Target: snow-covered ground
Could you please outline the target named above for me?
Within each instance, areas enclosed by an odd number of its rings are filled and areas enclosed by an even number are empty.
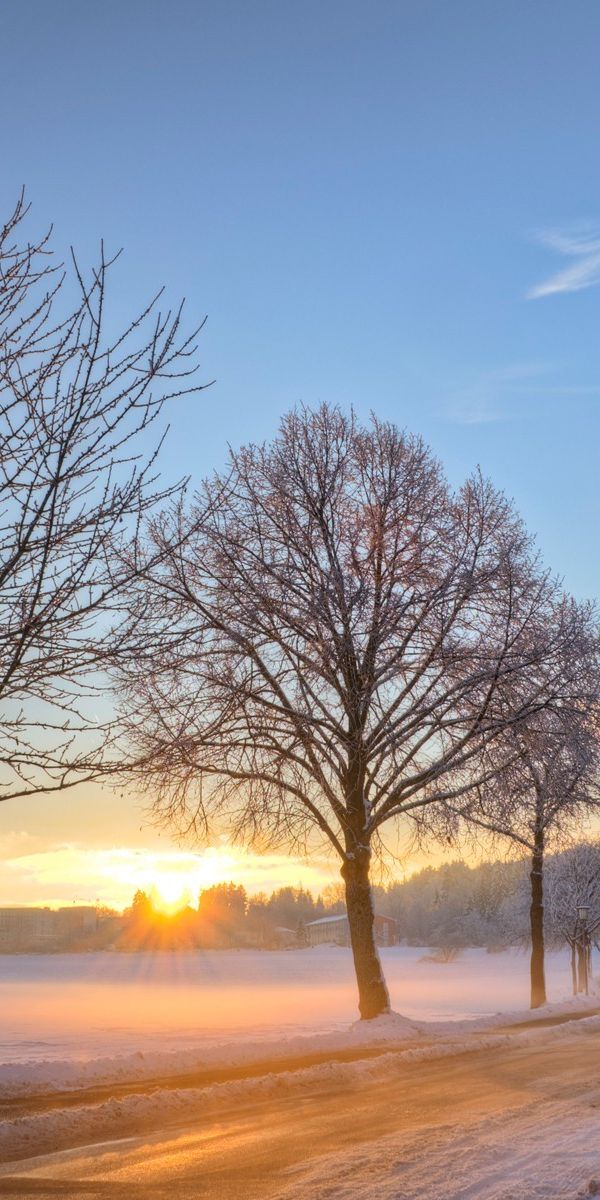
[[[326,1060],[315,1066],[237,1077],[209,1086],[132,1088],[104,1099],[100,1092],[73,1106],[41,1106],[0,1123],[0,1189],[35,1200],[40,1186],[74,1199],[96,1190],[120,1196],[149,1194],[195,1200],[199,1180],[224,1157],[226,1191],[216,1186],[215,1195],[262,1200],[265,1195],[298,1200],[367,1200],[534,1200],[572,1200],[591,1191],[600,1175],[597,1129],[598,1086],[592,1065],[597,1057],[600,1017],[593,1015],[572,1022],[458,1036],[448,1043],[435,1036],[428,1042],[349,1061]]]
[[[36,1062],[40,1065],[39,1078],[52,1078],[50,1066],[118,1056],[169,1054],[184,1061],[186,1053],[204,1051],[220,1042],[249,1042],[345,1032],[356,1018],[356,992],[350,951],[332,946],[293,952],[238,951],[146,954],[94,953],[83,955],[22,955],[0,957],[0,1084],[16,1074],[5,1065],[28,1062],[33,1076]],[[426,949],[395,947],[381,952],[394,1009],[411,1020],[420,1022],[455,1022],[528,1008],[528,956],[515,952],[490,955],[480,950],[468,950],[451,963],[428,962]],[[567,954],[548,956],[549,999],[555,1002],[570,997],[570,975]]]
[[[600,1034],[597,997],[590,997],[586,1019],[564,1024],[518,1025],[527,1018],[528,960],[524,954],[467,951],[451,964],[431,961],[426,951],[399,947],[382,952],[394,1009],[404,1014],[356,1024],[356,997],[350,952],[325,946],[314,950],[275,953],[237,952],[141,955],[18,956],[1,958],[0,1006],[3,1016],[0,1049],[0,1100],[19,1105],[0,1124],[0,1159],[23,1159],[51,1148],[123,1138],[142,1128],[162,1128],[164,1123],[219,1120],[231,1107],[337,1090],[338,1095],[374,1084],[390,1087],[401,1066],[491,1054],[495,1063],[511,1052],[569,1041],[572,1046]],[[585,1011],[585,1000],[571,998],[568,956],[552,955],[547,963],[551,1005],[537,1017]],[[66,1105],[63,1092],[86,1090]]]

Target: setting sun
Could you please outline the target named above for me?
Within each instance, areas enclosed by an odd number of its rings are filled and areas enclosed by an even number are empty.
[[[169,915],[177,912],[189,905],[194,899],[188,887],[182,887],[181,877],[175,874],[171,875],[164,873],[150,890],[150,897],[154,908],[161,912]]]
[[[112,862],[112,874],[115,881],[122,885],[127,882],[132,890],[141,889],[148,893],[156,910],[170,915],[189,905],[196,907],[200,892],[217,883],[223,882],[236,872],[239,866],[236,856],[229,850],[214,850],[198,854],[176,851],[159,854],[148,852],[128,856],[123,862]]]

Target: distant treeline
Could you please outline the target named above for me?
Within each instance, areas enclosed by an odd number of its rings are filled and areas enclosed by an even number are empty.
[[[169,915],[155,908],[148,894],[139,890],[123,914],[106,909],[99,911],[96,932],[80,939],[74,949],[111,947],[120,950],[261,948],[300,947],[307,945],[306,926],[310,921],[345,911],[341,886],[332,885],[316,898],[304,888],[284,887],[271,893],[249,896],[242,886],[224,882],[201,892],[197,907],[189,906]],[[375,911],[397,920],[399,942],[451,952],[468,947],[485,947],[490,951],[528,943],[528,863],[522,860],[468,866],[461,861],[421,870],[410,878],[374,888]],[[600,922],[600,845],[584,843],[548,858],[545,911],[547,944],[558,946],[567,943],[578,903],[588,903],[591,930]]]

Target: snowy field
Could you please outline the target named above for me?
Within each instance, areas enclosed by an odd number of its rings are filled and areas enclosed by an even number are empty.
[[[350,950],[322,947],[292,952],[236,951],[144,954],[96,953],[77,955],[25,955],[0,957],[0,1064],[55,1060],[70,1061],[113,1055],[199,1049],[223,1040],[236,1041],[342,1031],[357,1018],[356,995]],[[396,947],[381,951],[394,1009],[412,1020],[453,1022],[528,1008],[528,957],[515,951],[489,955],[480,950],[464,951],[455,962],[445,964],[426,961],[426,949]],[[570,997],[568,954],[548,956],[549,1000],[555,1002]]]
[[[438,1183],[428,1194],[434,1200],[517,1200],[575,1198],[570,1182],[600,1170],[600,1155],[587,1155],[570,1135],[583,1121],[589,1138],[589,1106],[598,1104],[597,1086],[588,1069],[600,1036],[598,997],[572,999],[568,955],[550,956],[548,964],[550,1007],[537,1013],[552,1020],[532,1024],[528,1019],[528,960],[525,954],[467,951],[451,964],[428,961],[427,951],[397,947],[382,952],[395,1013],[372,1022],[357,1022],[355,988],[350,951],[324,947],[303,951],[18,956],[1,958],[0,1100],[5,1118],[0,1123],[0,1181],[30,1197],[25,1178],[84,1179],[85,1183],[135,1178],[144,1189],[149,1179],[162,1179],[170,1197],[174,1160],[190,1171],[190,1188],[177,1193],[190,1198],[209,1142],[217,1154],[226,1153],[232,1126],[242,1140],[241,1162],[248,1151],[247,1133],[258,1154],[256,1179],[273,1164],[264,1157],[264,1122],[275,1131],[283,1119],[281,1151],[295,1142],[298,1102],[313,1113],[297,1167],[304,1181],[290,1190],[290,1200],[331,1196],[317,1181],[340,1177],[339,1199],[361,1195],[396,1200],[400,1160],[406,1200],[422,1198],[423,1128],[412,1137],[412,1105],[406,1105],[405,1087],[415,1085],[416,1126],[424,1124],[421,1080],[429,1079],[427,1171],[441,1139],[450,1143],[453,1178],[469,1182],[447,1191],[447,1150],[436,1166]],[[378,1105],[380,1136],[371,1149],[361,1146],[348,1184],[345,1155],[339,1155],[339,1107],[359,1091]],[[541,1069],[555,1072],[549,1084],[561,1101],[545,1100],[524,1141],[514,1180],[528,1179],[528,1190],[507,1187],[504,1168],[496,1180],[498,1157],[523,1138],[514,1122],[515,1106],[531,1105],[531,1084]],[[549,1173],[549,1191],[529,1162],[552,1119],[554,1132],[571,1131]],[[326,1112],[335,1125],[332,1161],[312,1144]],[[509,1072],[503,1083],[501,1067],[512,1054],[523,1077],[518,1087]],[[490,1141],[489,1105],[498,1107],[498,1137]],[[552,1191],[560,1167],[570,1187]],[[394,1126],[398,1115],[407,1114],[407,1129]],[[398,1136],[406,1146],[406,1161],[398,1156]],[[384,1130],[396,1130],[388,1148]],[[460,1095],[466,1112],[454,1113]],[[564,1093],[565,1078],[571,1079],[571,1094]],[[476,1125],[465,1135],[463,1120]],[[366,1184],[374,1172],[375,1192]]]

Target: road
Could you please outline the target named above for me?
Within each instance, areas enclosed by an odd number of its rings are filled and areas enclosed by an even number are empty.
[[[575,1022],[557,1038],[555,1029],[542,1030],[531,1045],[518,1038],[504,1045],[423,1061],[395,1062],[377,1078],[349,1077],[297,1088],[289,1076],[283,1093],[238,1103],[212,1119],[189,1117],[177,1125],[146,1132],[124,1128],[120,1139],[4,1164],[0,1169],[0,1195],[27,1200],[58,1196],[74,1200],[195,1200],[271,1200],[446,1200],[568,1200],[600,1189],[600,1033]]]

